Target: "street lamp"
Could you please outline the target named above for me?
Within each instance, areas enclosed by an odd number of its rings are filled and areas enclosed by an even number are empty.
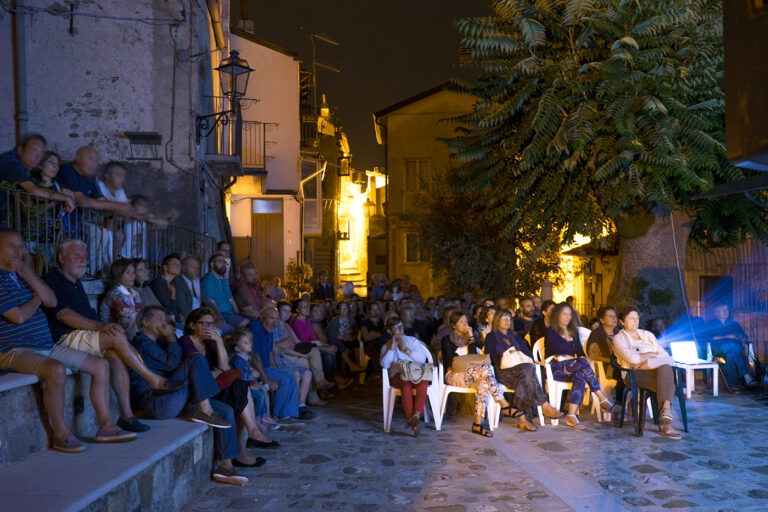
[[[235,153],[240,155],[241,143],[241,114],[240,101],[246,93],[250,74],[253,70],[248,64],[246,60],[240,58],[238,51],[232,50],[229,55],[216,69],[220,76],[222,94],[230,101],[231,109],[202,116],[196,115],[196,140],[199,145],[200,138],[208,136],[220,123],[224,127],[230,122],[230,114],[236,118],[237,126],[235,132]]]

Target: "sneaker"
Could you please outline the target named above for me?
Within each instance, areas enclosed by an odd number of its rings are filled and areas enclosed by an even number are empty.
[[[139,433],[148,431],[150,428],[150,426],[140,422],[137,417],[133,416],[128,420],[124,420],[120,418],[117,423],[117,426],[126,431]]]
[[[248,482],[248,478],[238,473],[232,468],[226,468],[220,465],[219,465],[212,475],[213,480],[223,483],[226,483],[236,485],[242,485]]]
[[[125,431],[121,428],[115,425],[114,427],[106,429],[99,430],[94,438],[94,441],[104,443],[108,443],[130,441],[137,439],[137,435],[134,433]]]
[[[231,428],[231,424],[223,419],[214,411],[209,415],[205,413],[199,408],[190,416],[190,420],[193,422],[205,424],[214,428]]]
[[[85,450],[85,445],[78,439],[73,435],[65,440],[54,439],[52,446],[52,449],[66,453],[76,453],[81,452]]]
[[[316,414],[310,410],[305,407],[300,407],[299,409],[299,413],[298,418],[301,420],[311,420],[315,418]]]

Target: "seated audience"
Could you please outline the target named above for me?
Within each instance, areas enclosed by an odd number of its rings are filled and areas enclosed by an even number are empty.
[[[541,296],[535,295],[532,298],[534,306],[534,313],[533,315],[535,319],[542,319],[542,309],[543,301]]]
[[[219,462],[211,477],[217,481],[239,485],[249,481],[232,468],[238,454],[237,430],[230,427],[236,422],[232,407],[215,398],[221,391],[211,372],[208,362],[202,354],[196,353],[183,357],[181,348],[176,339],[174,326],[168,322],[166,311],[158,306],[147,306],[139,314],[137,322],[140,330],[132,342],[141,356],[152,370],[172,380],[184,381],[186,385],[176,392],[157,396],[145,380],[131,371],[131,392],[133,399],[150,419],[171,419],[188,412],[191,421],[204,424],[213,427],[215,453]]]
[[[226,241],[219,241],[217,244],[217,252],[225,257],[226,261],[226,271],[224,274],[224,276],[230,283],[234,281],[234,272],[231,271],[232,266],[231,255],[232,252],[230,244]]]
[[[144,307],[151,305],[161,305],[150,286],[151,276],[149,265],[146,260],[140,258],[136,258],[131,261],[134,265],[136,277],[133,288],[138,292],[140,300]]]
[[[496,311],[496,307],[481,306],[480,307],[477,317],[477,322],[475,338],[481,346],[483,346],[485,338],[491,331],[494,318]]]
[[[240,277],[235,286],[233,294],[236,303],[242,315],[252,319],[258,318],[261,311],[264,299],[263,295],[263,291],[260,285],[258,273],[252,262],[247,261],[240,266]]]
[[[104,167],[102,179],[96,181],[98,188],[102,195],[107,201],[124,203],[128,203],[129,199],[123,189],[126,182],[126,171],[121,163],[114,161],[110,161]]]
[[[251,320],[239,315],[239,309],[235,303],[228,281],[225,277],[226,269],[226,258],[221,254],[216,254],[209,259],[209,264],[210,270],[200,281],[202,292],[207,299],[210,305],[215,306],[216,310],[220,313],[226,323],[232,328],[244,327],[248,325]]]
[[[611,403],[601,390],[599,383],[584,353],[571,307],[566,303],[557,304],[551,314],[551,325],[545,333],[544,350],[544,358],[555,357],[550,363],[554,379],[559,381],[572,383],[569,399],[568,411],[565,419],[567,426],[580,430],[586,428],[577,416],[578,408],[582,401],[586,384],[598,396],[600,408],[610,413],[612,407]]]
[[[376,355],[380,350],[380,342],[382,335],[385,331],[384,324],[382,320],[382,314],[381,307],[379,302],[370,302],[368,308],[368,313],[364,319],[360,324],[360,328],[362,339],[364,343],[366,353],[371,356],[369,347],[373,346],[373,351]]]
[[[405,335],[402,320],[397,317],[390,317],[387,322],[387,329],[392,338],[382,347],[380,360],[382,367],[388,370],[390,385],[402,391],[402,404],[408,427],[412,428],[415,436],[419,435],[420,418],[423,422],[423,412],[427,396],[427,389],[430,382],[424,379],[415,384],[409,380],[403,381],[400,375],[400,368],[398,361],[412,361],[418,363],[426,363],[429,359],[429,352],[426,346],[416,338]],[[413,390],[417,390],[414,402]]]
[[[401,311],[401,317],[403,321],[405,335],[414,337],[425,343],[429,341],[429,326],[425,321],[417,317],[417,309],[410,307],[404,307]]]
[[[260,372],[264,377],[270,389],[275,391],[274,404],[274,411],[278,418],[288,423],[292,422],[291,418],[312,419],[316,415],[305,407],[299,407],[298,384],[299,372],[288,372],[275,366],[274,349],[274,331],[277,327],[279,320],[279,314],[274,307],[269,306],[263,309],[259,319],[251,323],[251,328],[253,335],[253,350],[254,356],[258,356],[261,365]]]
[[[133,287],[135,280],[135,267],[130,259],[117,259],[110,267],[108,278],[105,287],[107,291],[101,302],[99,313],[101,322],[105,324],[116,324],[122,327],[128,338],[132,339],[137,332],[136,319],[138,312],[143,306],[139,294]]]
[[[537,340],[544,338],[545,333],[550,324],[551,313],[555,305],[554,301],[550,300],[546,300],[541,303],[541,311],[540,309],[541,316],[535,320],[528,335],[529,345],[532,349]]]
[[[420,299],[421,295],[418,288],[415,284],[411,283],[409,275],[403,275],[401,281],[402,291],[405,298],[412,299]],[[470,300],[471,303],[471,297]]]
[[[472,432],[485,437],[493,437],[493,434],[483,421],[483,417],[486,411],[490,393],[503,409],[507,409],[511,406],[506,400],[502,389],[494,377],[493,369],[490,364],[470,364],[465,368],[454,368],[453,364],[459,357],[479,353],[479,346],[474,339],[465,313],[459,310],[454,310],[449,317],[450,333],[441,339],[441,353],[445,371],[445,383],[456,387],[473,387],[477,392],[475,398],[475,411]]]
[[[653,333],[638,328],[640,316],[638,310],[633,307],[628,307],[622,314],[623,328],[613,339],[613,349],[621,366],[634,370],[637,386],[655,392],[660,405],[659,431],[662,435],[675,439],[680,439],[681,435],[671,426],[672,420],[672,411],[671,404],[675,394],[675,386],[673,369],[674,361],[664,349],[660,346]],[[639,406],[645,407],[645,403]]]
[[[249,384],[241,378],[242,374],[239,370],[229,370],[229,359],[223,340],[215,327],[211,309],[203,307],[193,311],[188,315],[184,328],[184,335],[178,342],[181,348],[182,359],[197,353],[202,354],[206,359],[211,372],[215,378],[220,390],[213,398],[225,403],[232,408],[236,422],[238,455],[232,462],[235,467],[256,467],[263,464],[264,460],[250,455],[246,448],[258,447],[258,441],[265,439],[256,422],[254,406]],[[239,435],[242,430],[246,430],[247,436]]]
[[[524,338],[530,331],[536,318],[534,316],[534,303],[530,297],[524,297],[520,300],[518,313],[513,320],[513,329],[519,336]]]
[[[97,312],[91,307],[89,299],[80,280],[84,274],[88,258],[85,244],[78,240],[68,240],[61,243],[56,249],[57,268],[52,268],[43,278],[56,297],[56,305],[44,308],[53,337],[60,346],[78,350],[84,359],[89,355],[106,360],[108,371],[117,400],[120,417],[118,425],[121,429],[137,432],[146,431],[149,427],[139,422],[133,413],[130,401],[130,379],[126,366],[132,369],[148,382],[151,388],[160,393],[177,391],[184,383],[165,379],[148,368],[128,341],[123,328],[117,324],[100,322]],[[105,392],[104,404],[108,404],[108,388]],[[87,358],[92,368],[94,358]]]
[[[172,253],[164,257],[162,264],[162,274],[158,276],[148,284],[162,307],[176,317],[179,312],[176,298],[177,294],[176,285],[176,280],[181,273],[181,261],[180,256],[176,253]]]
[[[383,299],[384,300],[389,303],[391,301],[395,303],[399,302],[404,296],[404,293],[401,287],[403,282],[399,279],[395,279],[391,284]]]
[[[327,330],[327,333],[330,344],[338,348],[343,360],[347,365],[351,372],[359,372],[365,370],[350,358],[350,352],[359,348],[357,337],[357,326],[353,317],[350,313],[349,303],[342,301],[337,304],[337,314],[332,320]]]
[[[746,353],[747,336],[739,324],[730,318],[730,310],[728,304],[722,304],[715,307],[715,318],[709,321],[706,326],[706,337],[711,345],[712,353],[715,357],[723,357],[726,362],[726,375],[729,387],[734,390],[738,390],[739,379],[743,378],[747,387],[754,387],[758,385],[751,375]]]
[[[574,320],[577,326],[582,326],[582,324],[580,316],[574,305],[574,297],[572,296],[568,296],[565,302],[570,306],[573,313]]]
[[[177,320],[182,322],[191,311],[200,307],[204,303],[203,290],[201,285],[199,276],[200,272],[200,261],[192,256],[186,256],[181,262],[181,274],[174,279],[178,312]]]
[[[386,277],[383,273],[378,275],[378,280],[374,280],[375,286],[371,289],[371,293],[369,299],[372,302],[378,301],[383,299],[388,289],[386,283]]]
[[[547,394],[540,386],[536,376],[537,367],[534,363],[531,350],[527,343],[511,329],[512,313],[507,310],[502,310],[494,317],[492,330],[485,339],[485,353],[489,355],[495,370],[496,379],[506,387],[514,390],[514,399],[513,404],[518,413],[512,414],[511,406],[501,412],[510,417],[518,416],[518,428],[522,430],[536,431],[537,427],[531,422],[528,415],[532,409],[542,405],[542,411],[546,417],[554,419],[562,417],[562,413],[549,404]]]

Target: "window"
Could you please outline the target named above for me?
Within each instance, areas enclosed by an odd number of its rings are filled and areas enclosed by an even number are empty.
[[[405,183],[407,191],[415,191],[423,185],[429,182],[431,171],[431,163],[430,159],[405,159]]]
[[[426,254],[421,248],[421,244],[419,235],[414,233],[409,233],[405,235],[405,263],[418,263],[426,261]]]

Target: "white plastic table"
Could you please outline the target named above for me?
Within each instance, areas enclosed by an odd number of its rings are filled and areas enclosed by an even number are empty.
[[[690,399],[695,386],[695,370],[713,370],[713,396],[718,397],[719,377],[719,368],[717,362],[706,362],[689,364],[685,363],[676,362],[675,365],[678,368],[683,368],[686,372],[686,398]]]

